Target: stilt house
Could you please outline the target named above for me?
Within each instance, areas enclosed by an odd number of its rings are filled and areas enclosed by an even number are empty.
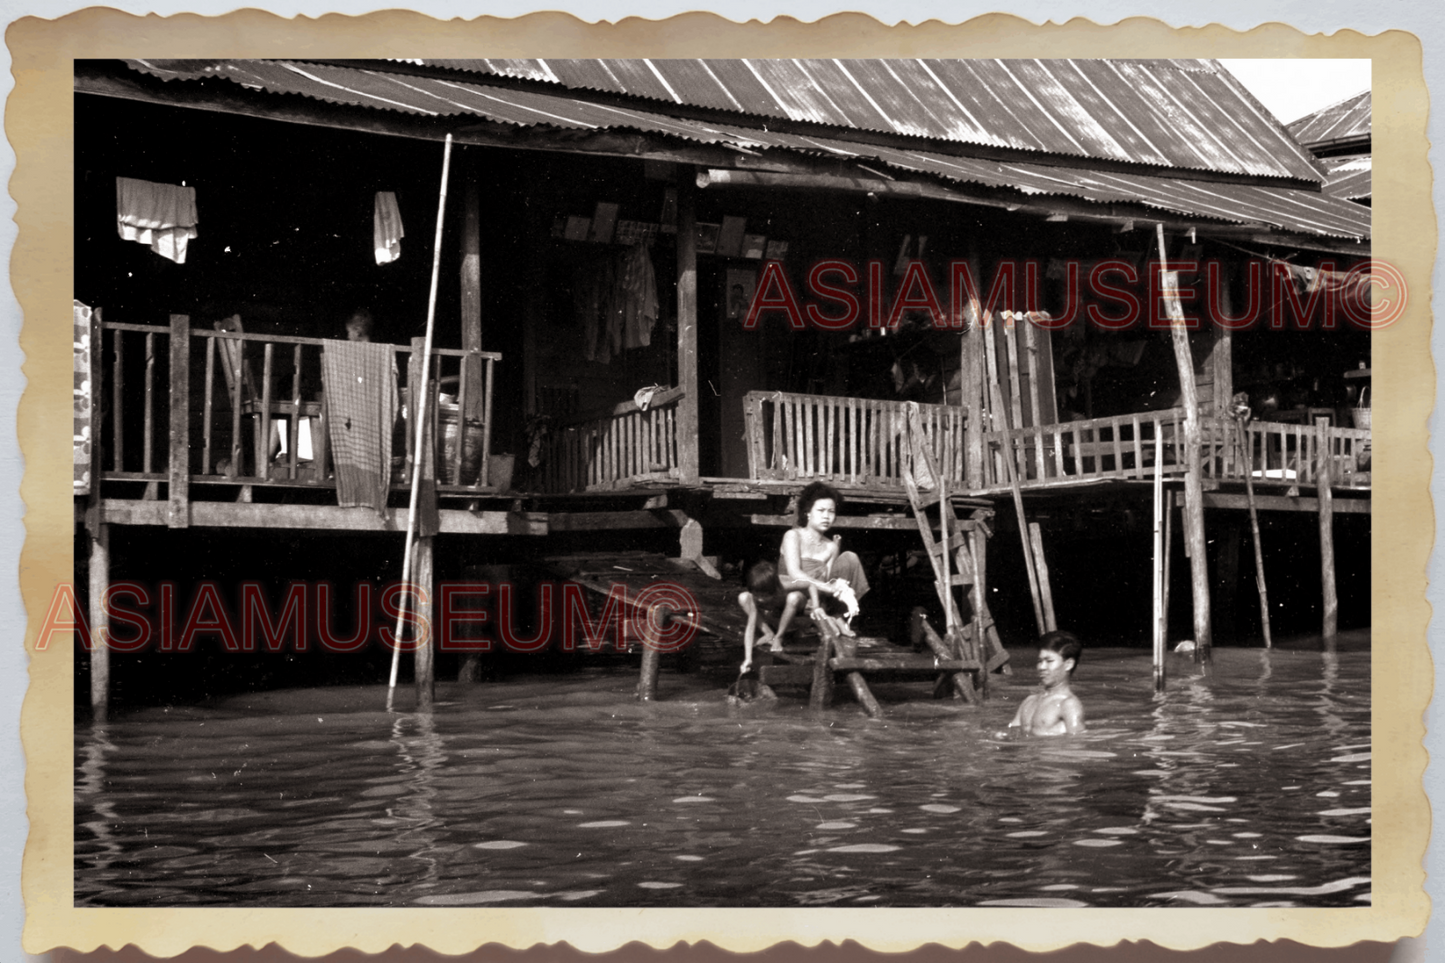
[[[75,63],[76,504],[78,584],[90,584],[93,626],[113,568],[149,564],[134,537],[125,563],[110,534],[204,529],[214,539],[373,534],[377,579],[395,579],[409,512],[411,433],[386,426],[338,452],[338,434],[385,409],[388,377],[347,367],[345,323],[362,311],[396,359],[398,426],[430,403],[429,473],[439,511],[416,565],[420,580],[464,554],[469,565],[642,548],[707,573],[736,559],[747,539],[776,541],[804,484],[826,479],[847,497],[841,530],[897,554],[949,520],[917,521],[940,495],[972,556],[943,576],[970,585],[981,610],[986,557],[1007,574],[996,603],[1025,613],[1021,635],[1053,624],[1045,550],[1051,519],[1076,527],[1162,481],[1173,496],[1195,469],[1199,512],[1243,509],[1249,480],[1264,511],[1318,510],[1317,487],[1340,510],[1368,512],[1369,432],[1358,389],[1369,369],[1368,300],[1352,268],[1369,257],[1370,209],[1322,191],[1325,167],[1214,61],[138,60]],[[369,499],[337,492],[355,472],[384,480]],[[435,340],[429,385],[419,392],[430,293]],[[105,648],[92,653],[94,702],[104,711]],[[719,634],[726,593],[698,622]],[[1181,342],[1169,326],[1179,310],[1191,320]]]

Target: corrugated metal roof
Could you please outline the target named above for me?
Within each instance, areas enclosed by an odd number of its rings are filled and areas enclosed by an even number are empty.
[[[431,116],[474,116],[506,124],[574,129],[626,129],[660,134],[703,143],[795,151],[841,159],[877,161],[897,169],[1032,195],[1068,196],[1102,204],[1140,204],[1181,215],[1238,223],[1257,223],[1292,232],[1354,238],[1369,236],[1370,211],[1347,201],[1313,192],[1146,175],[1113,173],[1036,163],[1003,162],[749,127],[708,123],[659,113],[595,103],[573,96],[390,73],[381,70],[283,61],[132,61],[133,68],[167,80],[191,81],[216,78],[270,93],[298,94],[327,102]],[[615,62],[578,61],[588,65],[609,65]]]
[[[1336,141],[1362,138],[1371,136],[1371,92],[1367,90],[1305,116],[1287,125],[1287,130],[1305,147],[1320,147]]]
[[[1005,163],[816,138],[815,144],[838,155],[879,161],[894,168],[930,174],[954,181],[1016,190],[1028,195],[1070,196],[1104,204],[1140,204],[1178,214],[1238,223],[1258,223],[1293,232],[1351,238],[1370,236],[1370,211],[1339,197],[1298,190],[1087,170],[1028,163]]]
[[[802,122],[1076,157],[1319,182],[1321,177],[1311,158],[1233,77],[1211,60],[569,60],[530,61],[434,60],[423,63],[452,70],[532,79],[565,86]]]
[[[1372,165],[1372,158],[1370,154],[1355,155],[1327,158],[1322,161],[1328,173],[1324,186],[1324,192],[1332,196],[1354,201],[1371,199],[1372,193],[1371,183]]]

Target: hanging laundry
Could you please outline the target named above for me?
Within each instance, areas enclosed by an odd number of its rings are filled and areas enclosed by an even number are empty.
[[[194,188],[122,177],[116,177],[118,235],[123,239],[148,245],[154,252],[179,264],[185,264],[188,239],[198,236],[197,225],[196,193]]]
[[[640,241],[628,249],[623,258],[616,292],[623,346],[628,349],[649,346],[652,329],[657,320],[659,307],[654,270],[645,244]]]
[[[394,346],[380,343],[327,340],[323,341],[322,366],[338,504],[342,507],[371,507],[384,517],[390,485],[392,437],[398,402]]]
[[[376,192],[374,210],[374,242],[375,258],[378,265],[394,262],[400,258],[400,241],[405,235],[395,193],[388,191]]]

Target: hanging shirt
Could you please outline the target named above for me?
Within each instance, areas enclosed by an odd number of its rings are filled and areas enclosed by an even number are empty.
[[[652,329],[656,322],[659,308],[654,271],[645,244],[641,240],[628,250],[623,258],[617,291],[622,346],[629,349],[649,346]]]
[[[389,191],[376,192],[374,211],[374,246],[376,263],[380,265],[396,261],[400,256],[400,242],[404,235],[404,230],[395,194]]]
[[[188,239],[198,236],[195,188],[117,177],[117,223],[119,236],[123,239],[148,245],[154,252],[179,264],[185,263]]]

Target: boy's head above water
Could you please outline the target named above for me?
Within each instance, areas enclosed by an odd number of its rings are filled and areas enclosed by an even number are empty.
[[[1053,631],[1046,634],[1039,639],[1039,659],[1037,666],[1041,679],[1047,687],[1055,685],[1070,679],[1082,656],[1082,643],[1075,635],[1066,631]]]

